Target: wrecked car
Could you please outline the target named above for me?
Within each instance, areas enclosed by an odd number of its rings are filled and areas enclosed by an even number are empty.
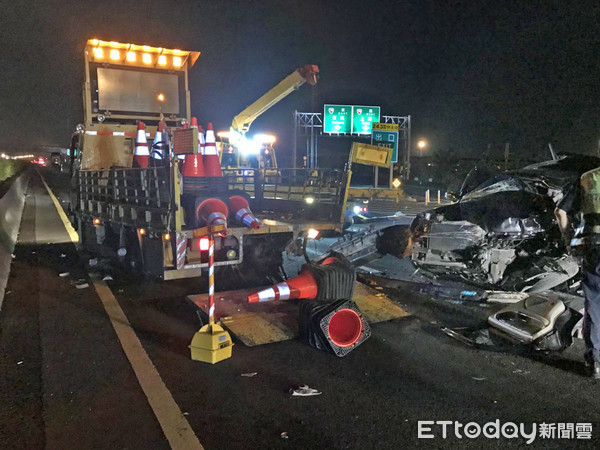
[[[554,209],[566,193],[579,179],[582,173],[600,166],[600,158],[581,155],[572,155],[528,166],[515,171],[496,174],[466,192],[462,192],[457,202],[417,215],[410,228],[409,251],[413,262],[428,276],[459,279],[487,288],[516,291],[539,292],[560,286],[565,288],[578,272],[578,262],[567,253],[554,217]],[[388,247],[385,251],[401,256],[402,249]]]

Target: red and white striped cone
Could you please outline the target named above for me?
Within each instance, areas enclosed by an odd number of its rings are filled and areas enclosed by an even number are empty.
[[[222,236],[227,234],[227,223],[228,209],[226,204],[221,200],[217,198],[210,198],[205,200],[197,207],[196,216],[198,223],[209,227],[213,227],[218,225],[222,225],[226,228],[221,232]]]
[[[149,157],[148,146],[145,131],[145,125],[142,121],[138,122],[137,131],[135,142],[135,148],[133,161],[134,167],[148,168]]]
[[[206,176],[204,165],[203,151],[204,143],[204,136],[201,127],[198,127],[196,121],[196,125],[198,128],[198,154],[186,154],[185,156],[184,165],[182,173],[184,177],[202,177]],[[195,118],[192,118],[192,125],[193,123]]]
[[[318,293],[318,289],[316,281],[313,275],[308,271],[302,271],[299,275],[286,281],[273,286],[248,296],[248,303],[264,302],[280,300],[303,299],[315,299]]]
[[[244,197],[240,196],[231,196],[229,199],[229,204],[230,210],[236,219],[245,226],[255,229],[260,229],[260,223],[257,219],[252,212],[249,207],[248,201]]]
[[[216,145],[216,139],[212,123],[208,123],[205,137],[204,156],[204,161],[205,175],[212,177],[221,177],[222,175],[219,158]]]

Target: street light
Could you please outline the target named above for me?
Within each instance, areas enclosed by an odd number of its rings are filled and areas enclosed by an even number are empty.
[[[426,148],[427,144],[427,143],[424,139],[420,139],[417,143],[417,148],[418,146],[420,156],[422,156],[422,151]]]

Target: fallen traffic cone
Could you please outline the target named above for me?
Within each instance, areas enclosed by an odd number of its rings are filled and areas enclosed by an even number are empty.
[[[205,175],[211,177],[221,177],[222,175],[219,158],[216,145],[216,139],[212,123],[208,123],[206,133],[204,151],[204,163]]]
[[[149,156],[147,140],[146,141],[145,126],[142,121],[138,122],[136,138],[135,143],[135,148],[133,162],[134,167],[147,168],[148,166]]]
[[[248,303],[267,302],[277,300],[308,299],[315,299],[318,293],[318,289],[316,281],[311,272],[305,270],[295,277],[283,282],[248,296]]]
[[[244,197],[240,196],[231,196],[229,199],[229,204],[230,210],[237,220],[245,226],[255,229],[260,229],[260,223],[257,219],[252,212],[249,207],[248,201]]]
[[[343,257],[332,256],[327,258],[320,264],[305,264],[297,277],[250,295],[248,299],[248,303],[264,302],[276,300],[301,299],[332,301],[352,298],[356,276],[355,270],[346,260],[342,261]]]
[[[203,201],[196,209],[196,219],[198,223],[204,226],[212,227],[218,225],[223,225],[225,228],[221,234],[226,236],[226,231],[228,211],[227,205],[221,200],[217,198],[210,198]]]
[[[356,304],[351,300],[342,299],[334,302],[327,301],[304,302],[300,305],[299,322],[299,339],[317,349],[333,353],[339,357],[346,355],[371,336],[371,329]]]

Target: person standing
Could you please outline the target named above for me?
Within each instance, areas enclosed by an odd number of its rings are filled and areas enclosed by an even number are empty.
[[[582,174],[579,183],[575,183],[556,207],[555,214],[559,228],[569,252],[571,240],[573,234],[570,217],[581,212],[583,216],[584,227],[582,236],[584,243],[583,262],[582,266],[583,276],[582,282],[585,299],[585,308],[583,322],[583,333],[586,349],[585,360],[590,376],[596,379],[600,379],[600,167]]]

